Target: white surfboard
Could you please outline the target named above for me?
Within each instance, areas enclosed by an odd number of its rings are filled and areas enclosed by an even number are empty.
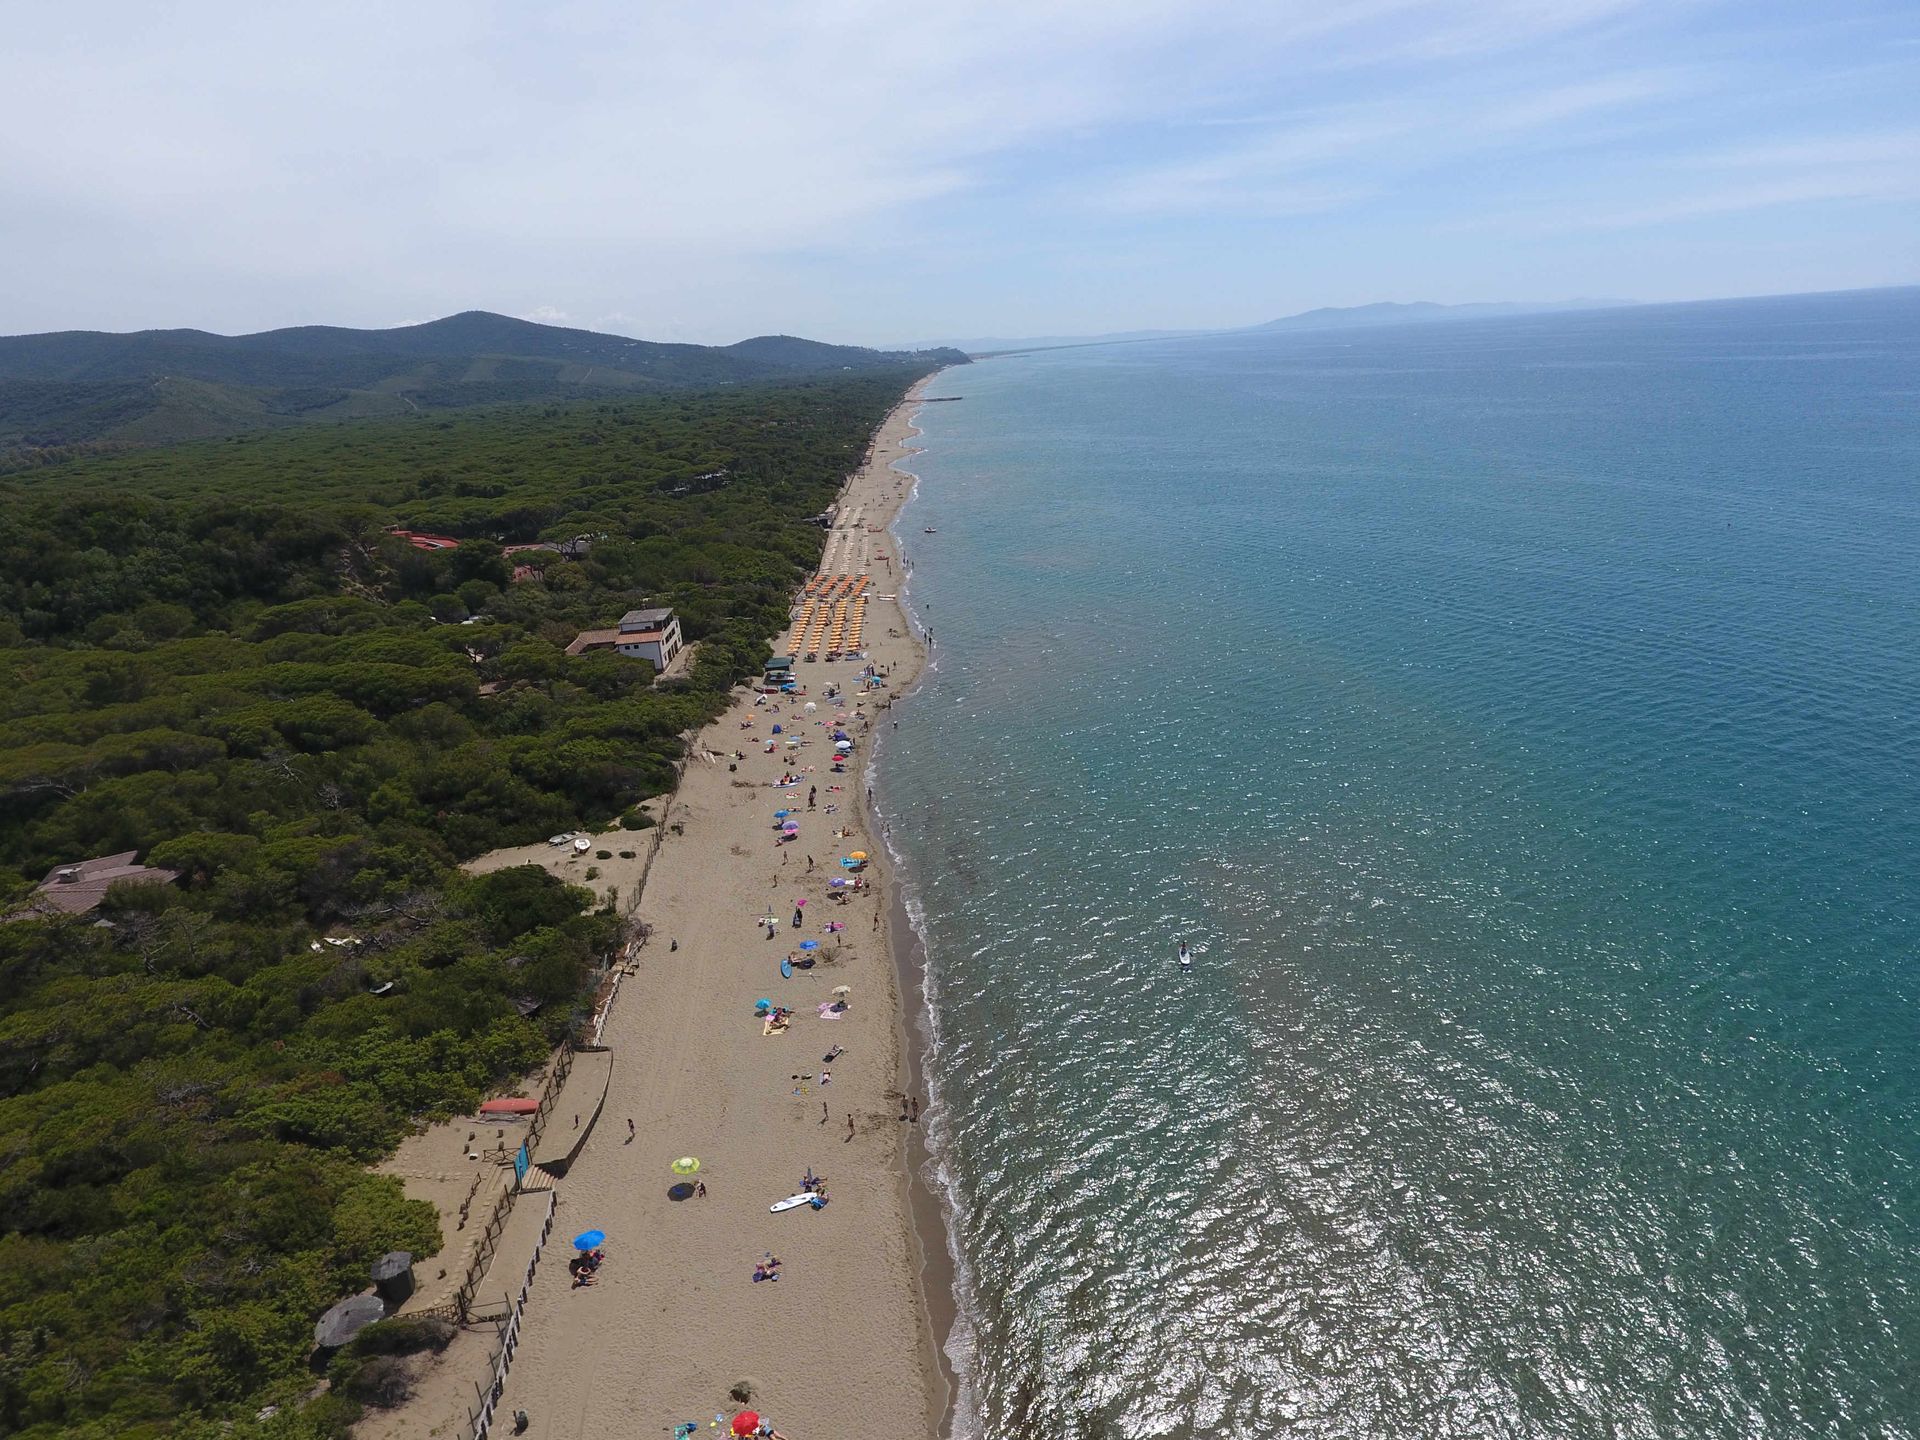
[[[812,1193],[799,1193],[773,1203],[770,1207],[771,1213],[778,1213],[811,1204],[815,1198]]]

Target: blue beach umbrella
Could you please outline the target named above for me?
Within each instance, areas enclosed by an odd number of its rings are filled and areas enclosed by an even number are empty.
[[[589,1251],[598,1248],[604,1244],[606,1239],[605,1233],[597,1228],[582,1233],[574,1238],[573,1245],[576,1250],[583,1251]]]
[[[795,812],[787,809],[782,809],[774,812],[774,818],[778,820],[783,820]]]
[[[815,940],[806,940],[800,943],[800,948],[804,951],[811,951],[819,948],[819,942]]]

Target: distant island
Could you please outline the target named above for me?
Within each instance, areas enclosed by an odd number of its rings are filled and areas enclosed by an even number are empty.
[[[1635,301],[1615,299],[1575,299],[1555,302],[1483,302],[1448,305],[1434,302],[1382,302],[1350,307],[1320,307],[1246,328],[1263,332],[1373,327],[1620,308],[1636,305]]]
[[[0,337],[0,459],[36,462],[66,457],[76,446],[94,450],[169,443],[326,421],[362,419],[489,405],[538,403],[895,368],[900,365],[964,363],[958,350],[909,355],[780,335],[760,336],[722,347],[654,342],[470,311],[422,324],[375,330],[309,325],[230,337],[192,328],[124,333],[79,331]]]
[[[1586,298],[1543,302],[1479,302],[1448,305],[1430,301],[1374,303],[1348,307],[1323,307],[1248,326],[1175,329],[1153,329],[1078,335],[1015,338],[993,337],[942,340],[904,348],[917,350],[933,344],[977,358],[1039,350],[1136,343],[1157,340],[1263,332],[1357,328],[1620,308],[1641,303],[1633,300]]]

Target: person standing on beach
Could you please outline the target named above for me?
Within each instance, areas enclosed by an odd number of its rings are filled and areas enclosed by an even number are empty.
[[[853,1116],[849,1112],[846,1117],[847,1121],[847,1134],[843,1143],[850,1142],[855,1136],[855,1126]]]

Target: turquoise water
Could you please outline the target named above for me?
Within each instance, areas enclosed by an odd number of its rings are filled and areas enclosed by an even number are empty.
[[[937,664],[884,739],[877,773],[930,957],[934,1153],[951,1200],[964,1320],[954,1336],[962,1434],[990,1436],[1916,1436],[1920,1423],[1920,290],[1275,338],[1237,337],[1049,352],[948,371],[934,386],[965,401],[926,407],[920,492],[900,524]]]

